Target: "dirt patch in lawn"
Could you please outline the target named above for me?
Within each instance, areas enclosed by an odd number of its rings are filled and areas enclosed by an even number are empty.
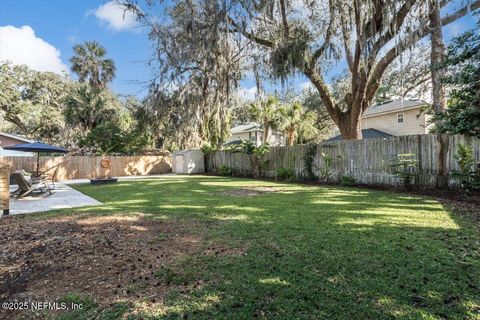
[[[452,210],[474,222],[477,228],[480,228],[480,194],[473,196],[469,196],[469,197],[461,195],[460,193],[446,196],[445,193],[439,193],[432,196],[433,198]]]
[[[45,301],[52,302],[69,292],[88,294],[102,304],[108,304],[125,299],[140,299],[153,302],[161,302],[169,288],[156,277],[155,272],[168,263],[183,256],[192,255],[203,251],[202,245],[204,242],[198,230],[214,227],[213,223],[205,222],[145,219],[141,216],[77,216],[54,217],[40,220],[25,216],[1,218],[0,237],[2,244],[0,255],[0,301]],[[217,254],[230,254],[225,248],[210,246],[206,252]],[[17,318],[10,312],[7,318]],[[0,319],[5,316],[0,311]]]
[[[256,196],[268,193],[276,192],[278,191],[276,188],[268,186],[259,186],[257,187],[252,187],[235,189],[214,193],[214,195],[224,195],[242,197]]]

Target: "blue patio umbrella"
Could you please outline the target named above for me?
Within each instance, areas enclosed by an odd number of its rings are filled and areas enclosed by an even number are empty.
[[[41,152],[44,153],[68,153],[68,150],[58,147],[46,144],[39,142],[34,142],[30,143],[27,143],[19,144],[8,146],[3,147],[3,149],[8,150],[12,150],[28,152],[37,152],[37,168],[36,172],[38,177],[39,171],[39,155]]]

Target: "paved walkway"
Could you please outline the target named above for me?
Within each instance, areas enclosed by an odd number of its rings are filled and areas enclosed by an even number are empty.
[[[102,203],[74,189],[63,183],[55,183],[56,189],[52,190],[52,194],[48,196],[48,193],[40,195],[28,196],[21,199],[10,198],[10,214],[22,214],[47,211],[57,209],[62,209],[96,205],[100,205]],[[16,186],[12,186],[15,191]]]

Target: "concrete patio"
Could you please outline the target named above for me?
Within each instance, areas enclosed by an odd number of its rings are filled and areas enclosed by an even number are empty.
[[[78,191],[63,183],[56,183],[56,189],[52,190],[51,196],[47,193],[39,195],[28,196],[21,199],[10,198],[10,215],[49,211],[57,209],[64,209],[88,206],[97,205],[101,205],[102,203]],[[17,186],[11,186],[14,191]]]
[[[52,191],[52,195],[45,194],[29,196],[20,199],[10,198],[10,215],[21,214],[25,214],[39,212],[43,212],[58,209],[65,209],[96,205],[101,205],[102,203],[70,187],[69,184],[78,184],[89,183],[90,179],[76,179],[74,180],[67,180],[55,183],[56,189]],[[171,173],[166,174],[160,174],[141,176],[134,176],[118,177],[119,181],[130,181],[134,180],[158,178],[158,177],[175,175],[177,174]],[[10,187],[10,192],[13,192],[17,187],[15,184]]]

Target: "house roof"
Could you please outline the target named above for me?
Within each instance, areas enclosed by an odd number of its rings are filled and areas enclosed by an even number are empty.
[[[396,112],[407,109],[412,109],[427,105],[427,103],[421,100],[407,100],[398,99],[394,100],[390,100],[383,103],[370,106],[364,113],[363,117],[392,112]]]
[[[264,132],[263,131],[261,128],[260,124],[259,124],[255,122],[251,122],[244,124],[231,128],[231,133],[234,134],[245,132],[260,131]]]
[[[362,132],[362,137],[363,139],[382,138],[386,138],[391,137],[393,136],[389,134],[379,130],[370,128],[371,129],[363,129]],[[342,136],[339,135],[326,140],[326,142],[340,141],[343,140]]]
[[[224,144],[227,145],[240,145],[242,142],[243,141],[239,139],[237,140],[233,140],[226,143]]]
[[[18,140],[23,142],[30,143],[35,142],[32,140],[30,140],[24,137],[19,135],[13,134],[2,132],[0,132],[0,136],[8,137],[9,138]]]
[[[237,126],[230,129],[231,134],[245,133],[250,132],[254,132],[258,131],[259,132],[263,132],[264,130],[260,124],[255,122],[248,122],[248,123]],[[283,134],[280,132],[272,129],[269,131],[273,134]]]

